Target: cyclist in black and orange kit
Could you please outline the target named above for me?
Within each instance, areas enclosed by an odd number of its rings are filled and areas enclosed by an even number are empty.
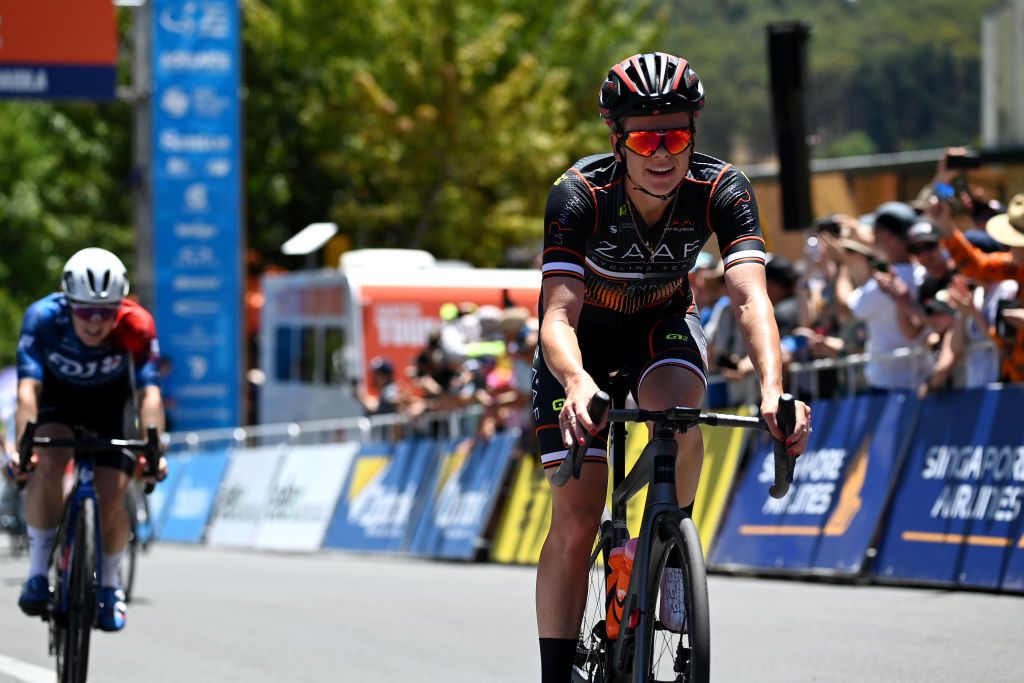
[[[582,442],[587,431],[598,435],[586,457],[581,478],[554,489],[551,527],[540,557],[537,579],[537,613],[543,683],[569,682],[586,594],[587,567],[607,494],[606,425],[592,423],[586,410],[590,399],[617,372],[627,372],[633,396],[641,407],[652,410],[701,405],[707,388],[706,344],[686,277],[703,245],[715,233],[725,267],[726,286],[762,388],[761,411],[776,439],[783,439],[776,422],[777,402],[783,392],[779,336],[765,284],[765,253],[756,201],[748,179],[730,164],[693,151],[697,120],[706,100],[702,84],[686,60],[663,52],[633,56],[612,67],[599,92],[600,112],[609,127],[612,152],[582,158],[556,180],[549,194],[545,215],[540,345],[535,367],[533,408],[542,461],[550,477],[566,455],[569,444]],[[677,495],[684,509],[692,510],[703,458],[702,434],[696,428],[678,436]],[[810,407],[797,401],[795,431],[786,441],[791,455],[799,455],[806,447],[810,421]]]

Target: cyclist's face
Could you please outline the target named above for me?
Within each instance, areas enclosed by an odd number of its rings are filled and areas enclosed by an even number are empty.
[[[630,177],[650,192],[657,194],[665,194],[672,191],[684,178],[688,167],[693,148],[692,144],[677,154],[670,153],[664,139],[652,155],[645,157],[630,150],[623,144],[619,144],[621,137],[613,133],[610,138],[613,149],[620,161],[624,158]],[[676,129],[689,129],[691,125],[691,114],[684,112],[672,114],[627,118],[622,121],[622,127],[625,133],[644,130],[661,131]]]
[[[111,332],[115,323],[115,319],[103,319],[99,316],[93,316],[88,319],[72,313],[71,317],[74,330],[79,339],[87,346],[97,346],[104,342]]]

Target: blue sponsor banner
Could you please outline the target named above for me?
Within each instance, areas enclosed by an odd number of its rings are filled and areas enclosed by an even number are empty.
[[[176,406],[169,411],[176,429],[185,430],[232,426],[240,423],[241,334],[244,327],[241,315],[242,295],[241,169],[239,13],[236,0],[153,0],[152,180],[154,247],[155,316],[163,354],[172,361],[170,384],[175,390]]]
[[[873,572],[878,578],[1024,592],[1024,426],[1021,415],[1024,387],[1008,386],[998,389],[982,389],[930,396],[923,402],[920,426],[914,436],[907,463],[895,494],[886,530]]]
[[[452,440],[444,449],[440,464],[429,490],[430,496],[420,518],[411,548],[411,552],[440,558],[469,560],[473,559],[486,528],[506,475],[518,437],[518,432],[504,432],[491,439],[474,442],[470,439]]]
[[[354,459],[323,543],[327,547],[361,550],[398,552],[405,549],[410,531],[410,521],[413,511],[419,507],[439,446],[434,439],[409,439],[394,444],[373,444],[364,446]]]
[[[878,527],[885,499],[903,443],[915,416],[917,400],[906,393],[883,396],[865,396],[817,402],[812,406],[813,429],[807,451],[797,461],[792,488],[782,500],[774,500],[767,492],[774,479],[774,453],[768,438],[757,439],[754,454],[734,495],[711,556],[712,566],[856,574],[861,570],[867,550]]]
[[[201,542],[211,515],[218,491],[228,464],[228,453],[226,449],[198,452],[181,458],[179,464],[180,474],[172,496],[167,503],[167,509],[159,536],[160,540],[190,543]]]
[[[166,479],[157,485],[147,498],[147,505],[149,516],[149,522],[142,538],[146,540],[158,538],[168,515],[171,500],[177,485],[180,480],[185,468],[184,460],[185,456],[178,454],[166,454],[168,469],[168,474]]]
[[[114,100],[116,88],[116,67],[112,65],[108,66],[62,66],[38,64],[19,64],[17,65],[0,65],[0,97],[15,99],[27,98],[52,99],[68,99],[102,101]]]

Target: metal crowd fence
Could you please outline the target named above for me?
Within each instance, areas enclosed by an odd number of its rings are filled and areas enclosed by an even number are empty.
[[[479,405],[455,410],[425,413],[415,416],[401,414],[379,415],[283,423],[272,423],[249,426],[173,433],[167,436],[169,452],[193,451],[227,447],[248,448],[281,444],[306,445],[352,441],[367,443],[384,441],[392,443],[415,436],[451,438],[477,435],[483,411]],[[920,346],[902,348],[887,354],[857,354],[834,358],[789,363],[788,368],[788,389],[806,401],[856,395],[869,389],[863,370],[873,358],[879,361],[908,361],[913,373],[923,370],[928,350]],[[740,380],[730,380],[720,375],[709,376],[709,385],[728,384],[729,404],[715,407],[759,406],[760,394],[757,378],[752,374]],[[967,352],[994,352],[996,347],[991,341],[980,341],[969,346]]]
[[[167,436],[167,446],[170,453],[207,450],[230,447],[239,448],[251,448],[281,444],[300,445],[328,444],[349,441],[368,443],[384,441],[392,443],[411,437],[453,438],[476,434],[483,411],[478,405],[456,410],[415,415],[391,414],[257,425],[172,433]]]

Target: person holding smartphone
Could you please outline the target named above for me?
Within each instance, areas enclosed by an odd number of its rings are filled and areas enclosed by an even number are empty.
[[[943,243],[956,263],[958,270],[968,277],[981,282],[997,282],[1011,279],[1018,283],[1018,299],[1002,304],[997,312],[994,328],[991,333],[1001,350],[1002,379],[1011,382],[1024,382],[1024,301],[1020,298],[1024,290],[1024,193],[1014,196],[1008,203],[1006,212],[995,216],[986,223],[986,232],[996,241],[1009,247],[1009,252],[988,253],[972,245],[964,235],[956,221],[949,202],[933,196],[926,213],[942,235]]]
[[[885,258],[870,258],[873,275],[863,284],[849,292],[837,282],[837,301],[848,308],[853,316],[865,322],[867,329],[866,351],[872,356],[864,368],[868,385],[873,392],[915,391],[931,373],[931,358],[927,355],[916,354],[898,358],[887,357],[898,349],[921,346],[925,326],[916,304],[917,291],[925,276],[925,268],[910,261],[909,230],[917,220],[916,212],[907,204],[900,202],[886,202],[876,209],[874,219],[875,251]]]

